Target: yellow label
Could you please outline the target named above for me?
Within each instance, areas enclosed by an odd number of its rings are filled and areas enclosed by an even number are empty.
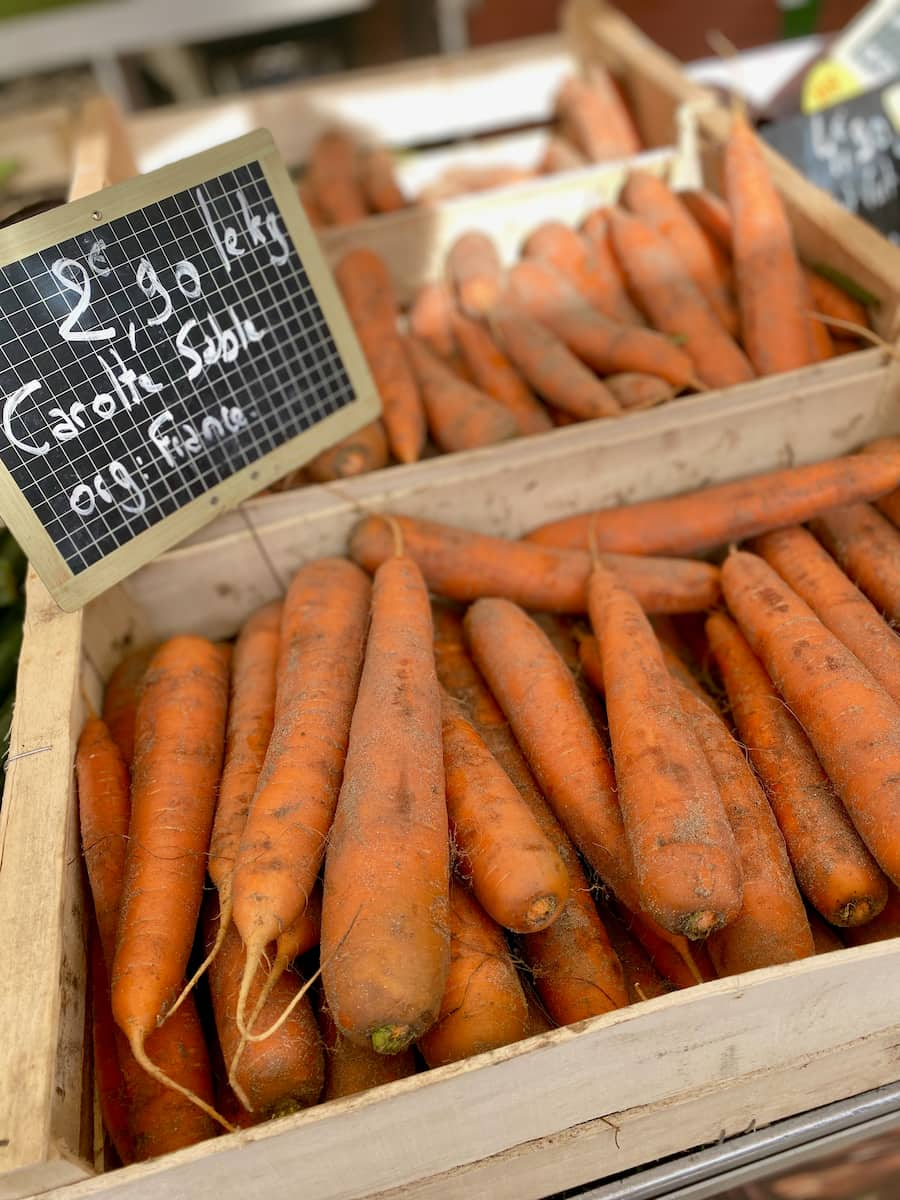
[[[863,88],[858,78],[847,65],[833,60],[823,60],[812,68],[804,80],[802,99],[802,111],[806,114],[818,111],[858,95],[862,92]]]
[[[895,132],[900,132],[900,84],[893,84],[884,90],[882,94],[882,102],[886,113],[893,126]]]

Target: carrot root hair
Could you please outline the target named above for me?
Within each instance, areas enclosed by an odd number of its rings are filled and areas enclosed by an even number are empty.
[[[145,1047],[145,1034],[139,1029],[134,1029],[128,1032],[129,1045],[136,1060],[143,1070],[165,1088],[179,1093],[213,1120],[229,1133],[237,1132],[237,1128],[227,1121],[220,1113],[193,1091],[172,1079],[161,1070],[148,1056]]]
[[[186,984],[172,1006],[163,1014],[157,1022],[158,1026],[163,1025],[178,1009],[216,958],[223,944],[230,925],[232,908],[230,888],[222,907],[219,926],[214,944],[206,957]]]
[[[400,525],[391,514],[382,514],[382,516],[389,526],[393,536],[395,557],[403,557],[405,551],[403,535]]]
[[[894,359],[900,359],[900,351],[893,345],[873,330],[856,322],[833,316],[813,311],[807,311],[803,314],[824,324],[851,333],[875,346]]]

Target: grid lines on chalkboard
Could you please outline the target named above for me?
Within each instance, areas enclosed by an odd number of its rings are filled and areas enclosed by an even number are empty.
[[[351,382],[298,255],[289,241],[260,163],[252,163],[120,218],[0,270],[0,390],[5,402],[0,456],[74,574],[354,399]],[[94,343],[66,340],[59,330],[90,286],[89,302],[71,328],[77,332],[114,328],[116,337]],[[175,264],[188,261],[197,275],[185,272],[178,284]],[[21,399],[19,389],[34,382],[40,386]],[[168,320],[152,327],[149,319],[168,312]],[[73,265],[51,270],[62,259]],[[28,452],[47,444],[46,454]],[[146,291],[138,287],[139,265]]]

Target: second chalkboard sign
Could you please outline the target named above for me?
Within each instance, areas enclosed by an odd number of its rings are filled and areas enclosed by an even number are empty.
[[[2,232],[0,245],[0,512],[28,551],[46,584],[64,607],[75,607],[221,511],[264,486],[378,415],[378,398],[339,297],[268,133],[260,132],[136,180],[129,181]]]

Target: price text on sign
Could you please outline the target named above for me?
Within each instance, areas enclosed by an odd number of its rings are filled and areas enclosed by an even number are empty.
[[[248,496],[378,414],[374,389],[327,271],[268,135],[256,134],[140,179],[130,181],[13,228],[3,236],[14,244],[11,262],[0,246],[0,362],[0,511],[28,550],[52,592],[81,602],[221,511],[221,506]],[[26,254],[15,253],[23,236],[43,242],[42,233],[55,239]],[[34,547],[35,523],[41,532],[42,563]],[[74,232],[58,238],[67,216]],[[80,586],[93,571],[97,582]],[[33,527],[20,528],[23,514]]]

